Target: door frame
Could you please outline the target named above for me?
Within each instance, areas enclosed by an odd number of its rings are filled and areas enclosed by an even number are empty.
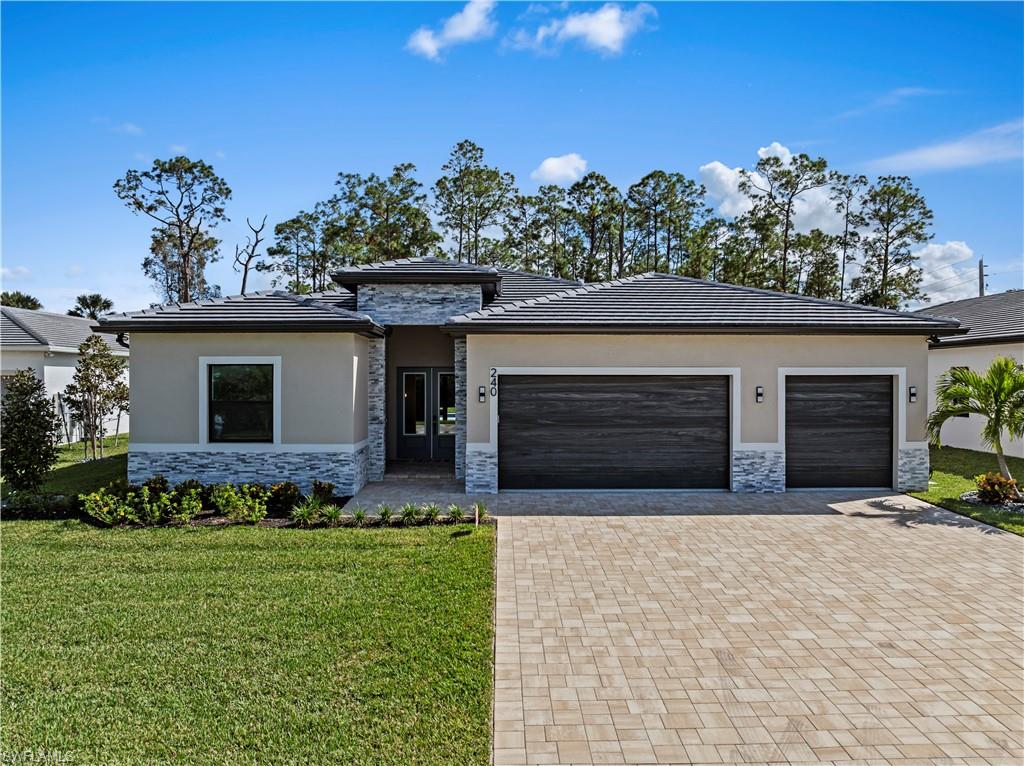
[[[396,389],[392,395],[396,404],[395,451],[396,459],[409,461],[452,462],[454,458],[454,433],[450,437],[440,434],[436,409],[439,397],[440,377],[443,373],[454,375],[454,367],[410,366],[396,367]],[[424,376],[424,402],[425,432],[422,437],[415,435],[405,435],[404,430],[405,400],[404,395],[404,378],[406,374],[419,374]],[[417,450],[415,455],[402,454],[403,449],[409,449],[403,444],[403,440],[420,438],[425,442],[422,450]],[[442,448],[439,441],[443,439],[451,439],[451,449]]]

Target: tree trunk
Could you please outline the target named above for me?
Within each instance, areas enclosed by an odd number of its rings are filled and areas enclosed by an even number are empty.
[[[1007,479],[1013,479],[1007,462],[1004,455],[1001,443],[996,442],[995,449],[997,460],[1002,476]]]

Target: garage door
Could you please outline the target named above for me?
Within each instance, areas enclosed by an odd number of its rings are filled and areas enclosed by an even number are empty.
[[[847,487],[891,487],[893,482],[893,411],[892,378],[888,376],[791,376],[786,378],[786,488]]]
[[[649,488],[727,488],[729,483],[729,378],[720,376],[592,376],[530,375],[500,377],[498,440],[499,489],[626,489]]]

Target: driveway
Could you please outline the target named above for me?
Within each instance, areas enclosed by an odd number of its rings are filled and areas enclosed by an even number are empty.
[[[499,513],[494,758],[496,764],[549,763],[1020,763],[1022,758],[1022,661],[1024,540],[901,495],[875,498],[811,493],[768,497],[721,495],[501,495],[492,506]]]

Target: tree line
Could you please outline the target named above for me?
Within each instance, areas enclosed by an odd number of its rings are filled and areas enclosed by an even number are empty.
[[[331,272],[344,266],[426,255],[441,255],[469,263],[495,265],[590,282],[654,271],[895,309],[921,297],[922,273],[912,248],[930,239],[932,213],[919,189],[906,176],[854,177],[829,168],[825,159],[805,155],[761,157],[752,171],[741,171],[739,187],[749,210],[732,218],[717,214],[707,203],[705,187],[681,173],[655,169],[624,190],[598,172],[589,172],[567,188],[549,183],[530,195],[520,191],[512,174],[486,162],[483,149],[469,140],[456,143],[433,186],[425,187],[412,163],[399,163],[386,175],[339,172],[332,195],[266,230],[266,216],[257,224],[246,218],[250,234],[236,246],[233,262],[245,294],[253,272],[268,272],[273,285],[299,294],[329,289]],[[225,220],[231,189],[206,163],[181,156],[155,162],[148,171],[131,170],[114,184],[115,192],[132,211],[150,217],[155,224],[143,269],[167,302],[195,300],[220,294],[205,278],[206,267],[221,257],[215,228]],[[842,229],[837,233],[798,230],[797,217],[810,194],[826,194]]]

